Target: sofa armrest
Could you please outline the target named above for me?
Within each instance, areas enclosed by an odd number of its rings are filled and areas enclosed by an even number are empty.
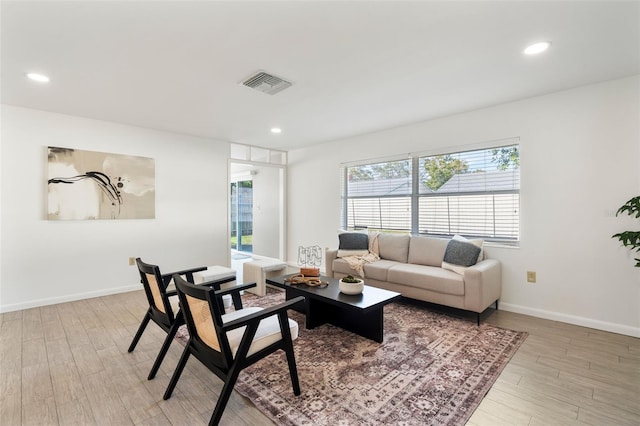
[[[485,259],[472,266],[467,268],[464,275],[465,295],[465,309],[479,313],[483,312],[490,305],[501,297],[501,263],[495,259]]]
[[[336,249],[331,249],[327,248],[325,251],[325,275],[331,278],[336,278],[334,277],[333,266],[333,261],[337,258],[337,254],[338,250]]]

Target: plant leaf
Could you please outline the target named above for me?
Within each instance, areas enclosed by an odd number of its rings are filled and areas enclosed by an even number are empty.
[[[640,231],[625,231],[623,232],[612,235],[612,238],[617,238],[625,246],[631,246],[634,248],[640,247]]]
[[[640,218],[640,196],[636,196],[629,200],[622,206],[617,210],[616,215],[617,216],[626,212],[627,214],[631,216],[635,214],[635,218]]]
[[[614,234],[611,238],[616,238],[626,247],[630,246],[631,251],[640,252],[640,231],[625,231],[623,232]],[[635,215],[635,218],[640,218],[640,196],[636,196],[629,200],[616,211],[616,216],[625,213],[631,216]],[[636,263],[634,267],[640,267],[640,259],[635,258]]]

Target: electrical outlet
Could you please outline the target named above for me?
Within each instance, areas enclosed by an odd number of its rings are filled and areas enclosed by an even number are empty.
[[[129,257],[129,262],[127,263],[131,266],[135,265],[135,257]]]
[[[536,283],[536,272],[534,271],[527,271],[527,282],[532,283]]]

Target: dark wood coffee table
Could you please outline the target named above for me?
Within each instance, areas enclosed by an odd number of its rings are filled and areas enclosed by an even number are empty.
[[[326,323],[332,324],[378,342],[383,342],[383,309],[385,305],[401,297],[400,293],[394,292],[365,285],[362,294],[356,295],[347,295],[339,292],[339,280],[322,276],[321,280],[329,283],[325,288],[313,287],[302,284],[293,285],[284,281],[292,275],[267,278],[266,283],[286,290],[286,300],[299,296],[304,296],[306,301],[294,306],[298,310],[306,314],[306,328],[311,329]]]

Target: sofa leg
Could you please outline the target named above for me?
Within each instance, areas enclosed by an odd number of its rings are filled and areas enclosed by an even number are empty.
[[[495,303],[495,310],[498,310],[498,300],[496,300]]]
[[[480,313],[477,313],[477,324],[479,327],[480,323]]]

